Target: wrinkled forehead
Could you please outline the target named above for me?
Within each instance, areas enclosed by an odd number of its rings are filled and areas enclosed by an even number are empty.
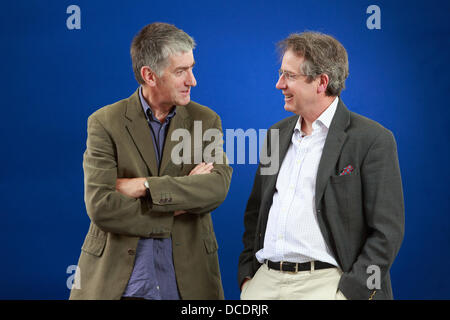
[[[191,51],[172,53],[174,54],[169,55],[168,60],[167,58],[168,64],[168,68],[173,69],[194,67],[192,66],[196,63],[195,62],[192,49]]]

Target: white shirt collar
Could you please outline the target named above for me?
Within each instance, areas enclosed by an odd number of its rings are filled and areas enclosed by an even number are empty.
[[[314,130],[319,127],[319,122],[323,124],[328,130],[329,128],[332,120],[336,111],[339,100],[338,96],[333,101],[317,119],[313,122],[312,126],[313,130]],[[299,118],[294,129],[294,131],[298,130],[303,134],[301,127],[302,118],[300,115]]]

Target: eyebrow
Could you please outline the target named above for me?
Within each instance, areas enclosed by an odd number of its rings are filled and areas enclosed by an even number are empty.
[[[182,70],[186,70],[190,68],[193,68],[195,65],[195,60],[191,66],[182,66],[175,68],[174,72],[175,71]]]
[[[296,72],[295,71],[291,71],[284,69],[280,68],[279,71],[286,72],[287,73],[296,74]]]

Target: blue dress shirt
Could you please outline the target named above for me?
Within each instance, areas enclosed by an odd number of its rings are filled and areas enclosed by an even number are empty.
[[[137,297],[152,300],[179,300],[180,298],[177,287],[172,255],[172,238],[159,239],[147,238],[141,238],[138,243],[134,267],[126,289],[123,295],[125,297]],[[153,139],[157,163],[159,168],[168,127],[176,111],[174,107],[162,124],[152,113],[151,109],[142,95],[142,86],[139,89],[139,97],[149,124],[149,130]]]

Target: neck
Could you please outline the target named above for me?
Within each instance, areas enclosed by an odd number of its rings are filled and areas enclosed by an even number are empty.
[[[148,86],[143,85],[142,88],[142,95],[145,100],[149,106],[151,110],[153,115],[161,122],[163,122],[172,109],[173,105],[163,104],[158,104],[157,101],[158,101],[157,96]]]
[[[333,96],[329,97],[328,95],[317,101],[317,103],[307,110],[306,110],[301,114],[302,120],[301,127],[302,131],[306,133],[306,135],[310,135],[312,132],[312,123],[319,118],[322,113],[329,107],[336,97]]]

